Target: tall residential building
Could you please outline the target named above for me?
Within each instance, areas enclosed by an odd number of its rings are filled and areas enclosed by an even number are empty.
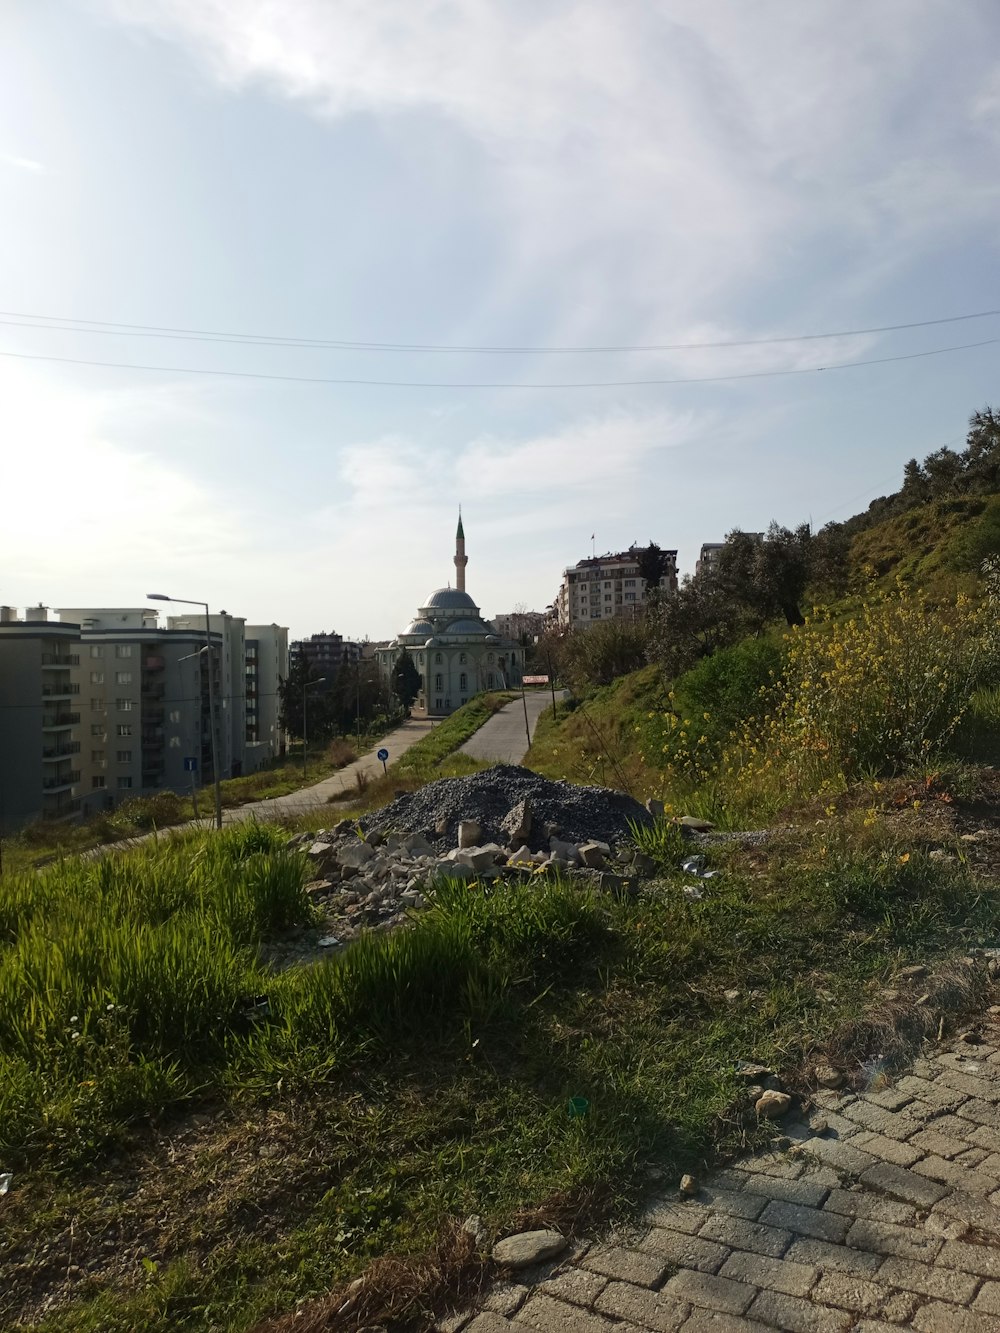
[[[585,559],[564,570],[562,583],[558,597],[558,622],[561,628],[575,629],[589,626],[599,620],[616,617],[629,618],[638,614],[646,599],[645,583],[639,572],[639,561],[643,548],[632,546],[628,551]],[[668,561],[667,570],[660,580],[661,590],[674,593],[677,588],[677,550],[664,550],[663,554]]]
[[[356,642],[346,640],[340,635],[332,631],[328,633],[315,633],[307,639],[295,641],[290,646],[290,658],[292,663],[304,657],[319,675],[332,679],[341,666],[358,662],[361,658],[361,646]]]
[[[696,563],[695,573],[699,576],[710,574],[717,568],[720,553],[725,546],[724,542],[702,543],[699,559]],[[745,535],[756,541],[763,541],[765,533],[746,533]]]
[[[252,771],[261,764],[285,753],[286,743],[279,719],[280,709],[278,685],[288,674],[289,657],[288,630],[275,624],[267,625],[246,625],[245,630],[246,771]]]
[[[208,695],[209,675],[204,626],[161,630],[156,612],[145,608],[62,608],[62,620],[77,622],[81,641],[80,688],[82,798],[85,811],[107,808],[130,796],[146,795],[164,789],[186,792],[192,784],[191,760],[195,760],[195,781],[211,781],[212,774]],[[222,650],[221,636],[213,632],[212,658],[217,696],[221,695],[219,669]],[[230,775],[220,764],[222,776]]]
[[[66,819],[80,810],[80,728],[78,667],[80,631],[78,625],[49,622],[46,607],[31,608],[20,621],[11,607],[0,607],[0,829],[14,829],[36,819]]]
[[[218,635],[219,654],[218,667],[219,679],[215,697],[217,712],[219,771],[222,778],[241,776],[245,771],[246,719],[246,700],[245,696],[246,670],[245,620],[223,611],[208,617],[213,638]],[[201,643],[205,642],[205,617],[196,613],[167,617],[168,632],[197,632],[201,634]]]
[[[533,641],[544,632],[547,621],[547,613],[535,611],[515,611],[495,615],[490,622],[500,635],[520,642],[526,637],[529,641]]]

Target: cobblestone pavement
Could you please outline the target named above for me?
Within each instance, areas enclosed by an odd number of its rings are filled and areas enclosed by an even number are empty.
[[[784,1124],[791,1148],[752,1157],[712,1176],[696,1198],[680,1202],[675,1186],[652,1202],[635,1231],[575,1244],[562,1260],[516,1274],[493,1288],[479,1311],[446,1316],[436,1326],[440,1333],[650,1333],[719,1333],[771,1329],[815,1333],[884,1333],[904,1327],[931,1333],[1000,1333],[1000,1027],[986,1026],[983,1044],[942,1046],[893,1085],[861,1095],[820,1092],[810,1117]]]

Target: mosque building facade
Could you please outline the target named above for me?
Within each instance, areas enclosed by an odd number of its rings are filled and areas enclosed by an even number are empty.
[[[414,619],[394,640],[378,652],[379,667],[386,679],[391,679],[400,651],[406,649],[420,677],[421,688],[411,711],[417,717],[440,717],[452,713],[480,691],[511,688],[520,684],[524,663],[524,648],[514,640],[497,634],[496,629],[481,617],[480,610],[465,589],[465,573],[468,562],[462,518],[459,513],[454,560],[457,586],[435,589],[418,609]]]

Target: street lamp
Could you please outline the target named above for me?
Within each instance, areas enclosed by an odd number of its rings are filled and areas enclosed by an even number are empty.
[[[307,770],[307,692],[309,688],[325,683],[326,678],[319,678],[315,680],[304,682],[302,689],[303,731],[303,776],[305,780]]]
[[[210,724],[210,736],[214,786],[215,820],[217,829],[222,829],[222,807],[218,755],[215,698],[211,649],[211,631],[209,603],[190,599],[180,599],[162,594],[147,594],[147,599],[200,606],[204,608],[205,616],[206,643]]]

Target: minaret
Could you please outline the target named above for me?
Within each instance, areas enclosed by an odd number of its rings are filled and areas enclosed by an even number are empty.
[[[465,569],[468,562],[468,558],[465,553],[465,539],[460,508],[456,538],[456,553],[454,559],[456,570],[456,587],[460,592],[465,592]]]

